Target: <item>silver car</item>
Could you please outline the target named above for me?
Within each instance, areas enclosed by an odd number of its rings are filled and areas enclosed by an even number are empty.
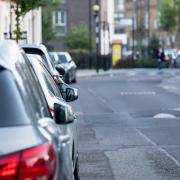
[[[23,50],[20,49],[14,41],[6,41],[1,43],[0,44],[0,122],[0,179],[36,179],[71,180],[75,178],[72,175],[72,169],[70,169],[73,160],[69,157],[69,147],[68,143],[71,137],[63,134],[51,117],[51,115],[37,78],[31,65]],[[69,119],[69,115],[64,113],[67,111],[66,106],[61,105],[60,107],[56,108],[54,113],[58,114],[60,108],[63,113],[55,117],[55,121],[62,122],[65,124],[64,119]]]
[[[56,122],[60,131],[64,133],[64,135],[68,135],[70,136],[69,147],[69,156],[72,160],[72,164],[71,164],[70,168],[73,169],[74,178],[75,180],[79,180],[80,179],[79,174],[79,162],[78,158],[77,139],[77,132],[76,128],[77,120],[72,110],[71,106],[66,103],[63,99],[61,95],[61,93],[58,87],[54,81],[51,75],[47,70],[41,61],[37,59],[35,61],[34,57],[29,57],[30,61],[36,74],[41,86],[48,104],[49,109],[51,113],[52,118],[54,118]],[[75,91],[71,88],[66,88],[66,98],[68,102],[73,101],[77,99],[77,94],[75,94]],[[62,107],[66,107],[66,114],[68,114],[69,119],[64,118],[64,123],[62,122],[56,121],[58,114],[54,113],[57,112],[62,113],[62,109],[59,108]],[[59,109],[59,111],[57,110],[55,109]]]

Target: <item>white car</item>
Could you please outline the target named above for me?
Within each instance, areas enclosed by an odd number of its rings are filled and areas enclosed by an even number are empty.
[[[79,180],[79,162],[78,158],[77,141],[77,136],[76,125],[77,120],[72,110],[71,106],[66,103],[63,99],[61,95],[60,90],[53,79],[53,78],[49,72],[41,61],[37,59],[35,61],[34,57],[29,57],[31,64],[40,83],[43,92],[45,97],[52,117],[55,120],[58,127],[64,135],[68,135],[70,137],[69,144],[69,153],[70,157],[72,160],[72,166],[69,168],[74,171],[72,171],[73,176],[72,180]],[[73,89],[69,87],[70,88],[66,88],[66,98],[68,102],[73,101],[77,99],[77,95],[75,94]],[[60,117],[64,117],[64,123],[56,121],[56,117]]]

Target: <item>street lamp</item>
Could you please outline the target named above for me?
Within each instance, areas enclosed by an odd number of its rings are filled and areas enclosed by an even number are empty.
[[[133,58],[135,57],[135,31],[136,17],[136,0],[132,0],[132,10],[133,8],[132,15],[132,44]]]
[[[98,57],[99,59],[100,44],[100,7],[99,2],[100,1],[96,0],[96,4],[94,5],[93,6],[94,15],[95,21],[95,26],[96,42],[96,71],[98,74],[99,70],[99,61]]]

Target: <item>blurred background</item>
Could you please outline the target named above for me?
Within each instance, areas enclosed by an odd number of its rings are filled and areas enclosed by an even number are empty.
[[[67,51],[71,54],[79,69],[95,69],[97,70],[102,69],[107,70],[112,68],[156,67],[158,66],[157,59],[157,50],[164,48],[168,63],[165,63],[164,67],[178,67],[179,63],[180,35],[180,0],[82,0],[57,0],[53,1],[47,0],[32,1],[4,0],[0,0],[0,39],[16,39],[20,42],[35,43],[44,43],[51,51]],[[20,7],[21,11],[15,11]]]

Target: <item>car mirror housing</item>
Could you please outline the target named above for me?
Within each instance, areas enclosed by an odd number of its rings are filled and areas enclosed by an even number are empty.
[[[70,86],[64,83],[61,83],[60,86],[60,91],[63,98],[66,102],[71,102],[77,100],[79,95],[78,94],[78,89],[70,87]]]
[[[78,98],[78,90],[74,88],[68,87],[70,88],[66,88],[66,100],[67,102],[71,102],[77,100]]]
[[[74,117],[73,114],[70,113],[67,106],[63,105],[61,105],[56,103],[54,104],[55,120],[56,124],[68,124],[73,122],[74,121]]]
[[[65,70],[63,66],[59,65],[55,65],[55,67],[59,74],[63,76],[65,75]]]

